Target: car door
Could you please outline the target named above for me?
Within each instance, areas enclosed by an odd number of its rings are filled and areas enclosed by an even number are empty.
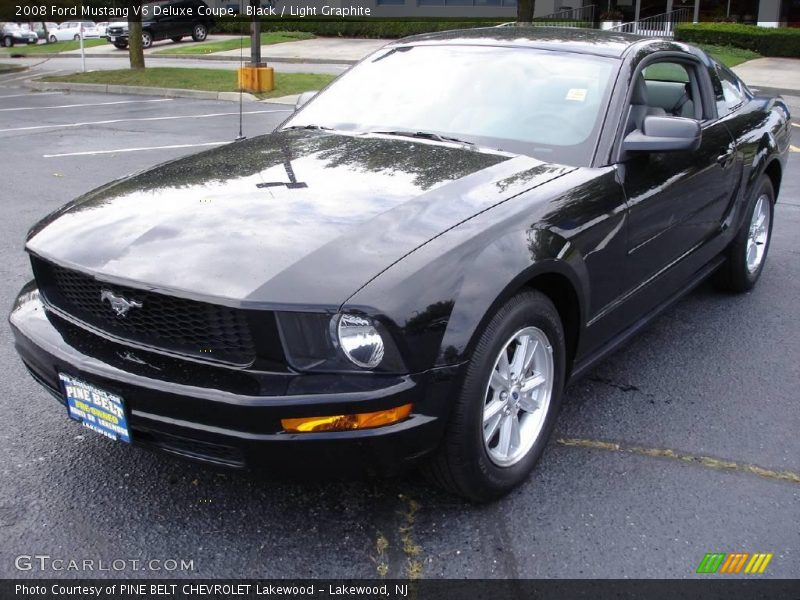
[[[655,55],[637,69],[631,85],[629,116],[625,134],[640,126],[643,116],[674,116],[694,119],[700,122],[702,133],[701,145],[695,150],[664,152],[639,152],[620,155],[620,171],[623,185],[629,205],[628,242],[624,285],[627,295],[633,296],[648,284],[655,283],[676,264],[702,266],[702,256],[695,251],[720,233],[720,225],[736,187],[734,173],[736,156],[734,140],[725,125],[717,119],[707,69],[692,57],[676,58],[673,54],[661,59]],[[675,290],[667,289],[653,296],[654,300],[667,298]],[[642,312],[651,309],[652,302],[648,301],[638,307]],[[669,287],[678,283],[673,280],[660,280]]]
[[[68,22],[60,24],[56,33],[56,37],[58,41],[66,41],[72,39],[71,28],[72,23]]]
[[[180,29],[181,20],[185,18],[180,13],[184,6],[184,2],[179,1],[175,2],[170,2],[163,5],[163,9],[166,14],[159,16],[154,30],[157,38],[161,39],[174,37]]]

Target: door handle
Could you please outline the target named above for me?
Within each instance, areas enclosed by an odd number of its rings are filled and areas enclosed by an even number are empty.
[[[717,161],[720,166],[726,169],[732,161],[735,155],[735,150],[730,150],[725,153],[718,156]]]

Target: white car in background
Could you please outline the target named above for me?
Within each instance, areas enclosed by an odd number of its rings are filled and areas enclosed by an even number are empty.
[[[96,26],[98,37],[103,38],[107,37],[107,29],[110,22],[97,22]]]
[[[84,39],[95,38],[100,37],[98,31],[94,22],[88,21],[68,21],[60,24],[58,28],[48,32],[48,39],[50,43],[61,41],[79,40],[81,35],[81,27]]]

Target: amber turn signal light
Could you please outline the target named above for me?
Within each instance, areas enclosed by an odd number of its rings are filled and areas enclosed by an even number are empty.
[[[411,412],[412,404],[406,404],[395,408],[373,412],[342,415],[324,416],[282,419],[281,424],[286,432],[310,432],[339,431],[380,427],[401,421],[408,417]]]

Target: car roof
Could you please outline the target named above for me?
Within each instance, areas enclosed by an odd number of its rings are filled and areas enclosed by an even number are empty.
[[[589,54],[620,58],[632,45],[646,45],[657,40],[637,35],[593,29],[521,25],[510,24],[505,26],[474,28],[423,34],[401,39],[390,45],[478,45],[535,48]]]

